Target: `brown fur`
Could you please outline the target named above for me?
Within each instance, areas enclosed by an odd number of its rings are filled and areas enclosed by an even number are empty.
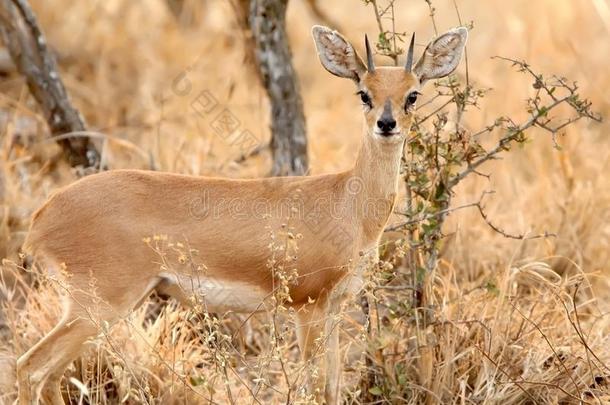
[[[391,101],[393,116],[397,121],[400,128],[405,129],[410,129],[412,115],[404,111],[405,100],[410,92],[419,90],[419,82],[418,78],[401,67],[385,67],[381,68],[377,68],[373,74],[366,73],[361,80],[361,88],[366,90],[372,99],[373,107],[365,116],[367,127],[374,128],[376,121],[381,116],[386,99]]]
[[[347,273],[350,262],[357,258],[360,250],[374,245],[389,215],[395,191],[391,180],[387,188],[373,183],[365,187],[377,190],[380,200],[386,202],[388,208],[380,218],[358,218],[347,215],[332,219],[329,206],[315,212],[325,227],[320,232],[330,233],[334,228],[352,236],[354,240],[339,251],[328,250],[328,242],[307,221],[306,215],[314,210],[314,202],[335,201],[340,205],[335,211],[343,210],[357,198],[348,191],[347,181],[358,174],[352,171],[331,175],[254,180],[235,180],[193,177],[174,174],[132,170],[109,171],[85,178],[56,193],[34,216],[26,245],[34,254],[58,264],[64,264],[73,284],[83,277],[83,283],[90,283],[90,274],[95,277],[100,297],[112,302],[123,284],[130,289],[136,278],[143,284],[159,276],[158,256],[142,240],[147,237],[166,235],[174,240],[186,242],[197,251],[198,260],[206,266],[206,275],[254,284],[271,292],[271,270],[266,266],[270,251],[267,227],[278,233],[285,222],[304,236],[298,243],[299,287],[292,292],[295,306],[306,302],[308,297],[317,298],[323,288],[331,288]],[[229,207],[219,204],[206,215],[199,215],[197,206],[207,193],[211,200],[221,197],[226,201],[237,200],[246,204],[238,214],[229,212]],[[273,209],[269,218],[241,214],[262,211],[254,206],[258,201]],[[292,200],[299,211],[293,219],[273,214],[288,214],[287,202]],[[366,156],[373,162],[383,156]],[[379,173],[390,180],[393,173]],[[370,164],[361,164],[364,171]]]

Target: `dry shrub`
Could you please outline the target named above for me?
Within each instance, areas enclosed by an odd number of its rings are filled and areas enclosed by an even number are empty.
[[[446,262],[442,264],[433,286],[433,313],[429,318],[421,317],[407,305],[399,305],[409,301],[409,296],[390,290],[378,294],[380,310],[371,323],[381,325],[369,343],[369,351],[374,358],[375,386],[369,389],[375,399],[385,398],[388,402],[423,403],[580,403],[599,403],[610,399],[608,388],[610,374],[607,330],[609,321],[592,296],[590,285],[584,275],[560,276],[544,262],[513,263],[498,272],[482,274],[479,280],[469,282]]]

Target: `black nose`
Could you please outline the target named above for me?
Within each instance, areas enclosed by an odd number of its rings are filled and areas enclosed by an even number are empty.
[[[380,130],[385,133],[391,132],[396,126],[396,120],[391,117],[383,117],[383,116],[377,121],[377,125]]]

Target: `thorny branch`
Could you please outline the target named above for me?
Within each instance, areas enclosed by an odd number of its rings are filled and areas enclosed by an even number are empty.
[[[456,185],[484,163],[497,157],[501,153],[509,150],[510,144],[525,142],[525,130],[534,127],[538,127],[551,133],[555,144],[555,137],[558,132],[570,125],[584,118],[590,119],[597,122],[601,122],[601,117],[591,110],[591,101],[579,99],[577,83],[569,84],[566,79],[554,77],[550,80],[545,80],[543,76],[533,72],[527,62],[498,57],[496,58],[512,62],[513,66],[517,66],[520,72],[524,72],[530,75],[534,80],[533,86],[537,91],[536,95],[528,101],[530,117],[524,124],[516,125],[508,118],[502,118],[476,134],[479,135],[486,132],[490,132],[506,123],[509,123],[506,134],[500,139],[495,147],[473,162],[469,163],[466,169],[452,179],[451,186]],[[568,104],[577,115],[560,124],[553,125],[554,121],[548,113],[563,104]],[[540,90],[543,90],[553,102],[541,106]],[[562,97],[558,97],[554,94],[562,91],[566,94]]]
[[[551,237],[556,237],[556,234],[547,232],[534,235],[529,235],[525,233],[513,234],[508,232],[491,222],[485,210],[485,207],[483,201],[486,195],[492,194],[496,193],[493,191],[484,191],[478,201],[446,209],[423,216],[418,217],[402,222],[388,226],[383,230],[386,232],[390,232],[399,230],[407,226],[415,224],[463,209],[476,207],[482,218],[489,227],[494,231],[509,239],[527,240]]]

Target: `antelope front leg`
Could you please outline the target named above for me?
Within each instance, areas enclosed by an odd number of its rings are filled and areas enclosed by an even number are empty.
[[[343,303],[354,298],[364,285],[363,274],[367,268],[378,261],[378,256],[377,249],[370,249],[366,254],[362,256],[358,262],[354,272],[346,277],[337,285],[329,296],[327,310],[325,330],[325,335],[327,340],[326,357],[326,371],[325,398],[327,405],[338,405],[341,401],[341,378],[343,362],[341,356],[341,349],[339,343],[339,337],[342,318]]]
[[[326,345],[326,370],[325,393],[326,405],[338,405],[340,402],[342,362],[340,352],[339,337],[341,318],[341,305],[343,301],[343,295],[335,297],[331,297],[328,307],[325,329]]]
[[[308,389],[308,393],[313,394],[319,404],[323,403],[323,396],[325,391],[326,381],[326,366],[325,361],[321,361],[324,357],[326,342],[324,334],[328,312],[328,302],[325,300],[302,306],[297,313],[296,326],[297,337],[302,359],[309,366],[317,367],[317,378],[310,372],[305,371],[306,375],[306,385]]]
[[[331,405],[339,404],[340,398],[341,362],[339,341],[340,315],[341,304],[345,298],[344,294],[338,294],[319,302],[303,306],[297,314],[297,334],[302,360],[318,367],[318,376],[315,382],[308,378],[307,383],[309,390],[315,397],[319,404],[324,403]]]

